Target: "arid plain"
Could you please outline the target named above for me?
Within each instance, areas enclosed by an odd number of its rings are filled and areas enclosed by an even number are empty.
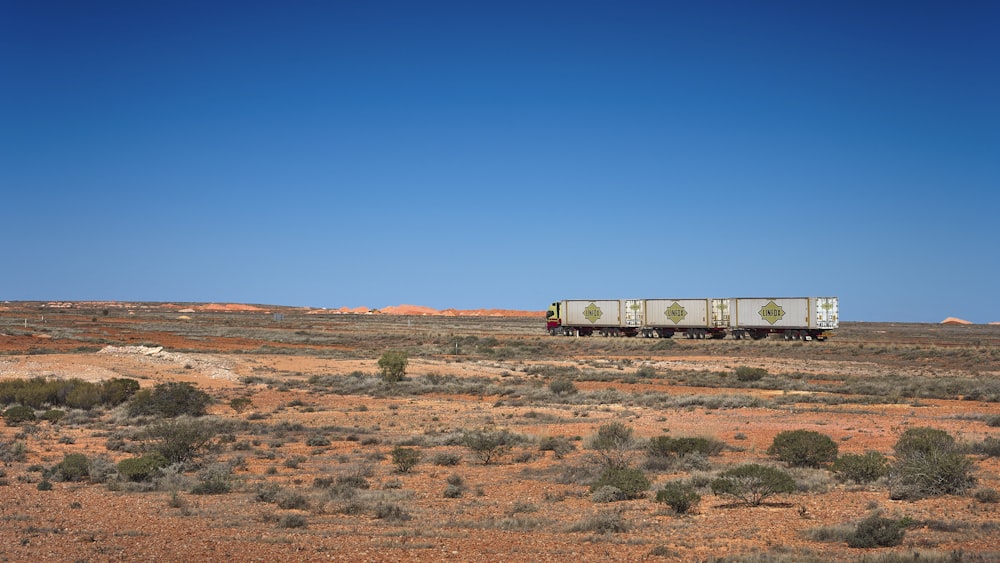
[[[204,416],[178,419],[208,433],[182,462],[159,468],[145,480],[119,474],[119,462],[149,454],[164,440],[149,428],[164,424],[159,417],[131,412],[129,402],[83,409],[48,403],[35,410],[38,420],[0,426],[0,560],[206,560],[490,561],[635,560],[732,561],[1000,561],[1000,343],[1000,326],[869,323],[847,323],[827,342],[554,337],[546,335],[541,314],[446,315],[350,314],[294,308],[125,303],[0,304],[0,382],[36,378],[96,382],[129,377],[147,392],[171,382],[189,383],[212,398]],[[831,464],[793,468],[767,452],[777,434],[805,429],[831,437],[840,456],[877,451],[894,462],[894,446],[905,431],[922,426],[942,430],[953,436],[969,461],[970,486],[962,493],[893,500],[889,476],[861,484],[842,480]],[[629,468],[639,469],[651,485],[634,499],[606,502],[591,489],[606,467],[593,441],[601,427],[613,423],[632,430],[634,439],[620,452]],[[713,492],[712,484],[725,470],[749,462],[776,467],[793,477],[796,490],[775,494],[756,507]],[[893,547],[855,548],[843,541],[859,522],[875,513],[902,524],[903,538]],[[704,438],[716,447],[709,452],[651,456],[650,442],[663,438]],[[664,483],[690,483],[701,500],[683,515],[656,498]],[[409,359],[402,381],[386,382],[377,363],[387,351],[403,351]],[[503,436],[488,464],[470,439],[475,436]],[[69,475],[60,464],[72,453],[87,456],[88,475]],[[736,377],[738,369],[758,368],[758,379]],[[417,460],[409,468],[400,451]]]

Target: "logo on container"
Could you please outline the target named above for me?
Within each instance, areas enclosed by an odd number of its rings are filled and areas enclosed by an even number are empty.
[[[599,307],[594,303],[590,303],[583,311],[583,316],[592,323],[595,323],[602,317],[603,313]]]
[[[668,319],[677,324],[685,319],[687,315],[686,309],[681,305],[675,301],[665,310],[665,315]]]
[[[772,300],[760,309],[759,314],[762,319],[773,325],[782,319],[785,313],[782,307],[778,305]]]

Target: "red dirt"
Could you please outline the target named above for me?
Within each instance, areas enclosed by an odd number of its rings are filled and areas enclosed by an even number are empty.
[[[901,431],[914,426],[934,426],[967,441],[997,435],[985,422],[1000,415],[1000,403],[957,399],[904,399],[869,404],[805,402],[812,393],[774,389],[684,386],[668,379],[637,377],[641,365],[665,372],[722,373],[741,365],[766,368],[774,376],[811,380],[919,374],[923,377],[997,377],[994,340],[894,345],[903,328],[914,343],[979,330],[995,335],[995,327],[858,327],[853,336],[822,343],[676,341],[664,349],[639,339],[547,338],[535,319],[477,321],[437,315],[412,321],[430,326],[414,338],[385,331],[409,322],[371,316],[315,317],[291,314],[282,323],[251,309],[204,310],[181,323],[174,308],[125,303],[106,318],[94,304],[55,308],[42,324],[35,308],[14,306],[0,316],[0,377],[136,378],[145,389],[165,381],[195,382],[214,397],[210,413],[237,423],[271,427],[272,431],[238,430],[207,457],[223,462],[242,460],[235,471],[236,491],[221,495],[192,495],[189,486],[143,493],[108,490],[103,484],[54,482],[52,491],[39,491],[37,466],[51,468],[68,453],[108,454],[116,462],[134,454],[106,448],[115,434],[140,428],[118,425],[116,413],[73,424],[38,423],[32,432],[0,425],[0,443],[26,442],[27,460],[7,464],[0,518],[0,560],[208,560],[482,561],[645,560],[656,547],[672,554],[670,560],[698,561],[763,552],[793,558],[798,549],[833,560],[855,560],[864,555],[963,552],[998,561],[998,505],[979,502],[966,494],[908,502],[890,500],[884,486],[859,487],[830,481],[825,489],[782,496],[759,508],[740,507],[706,492],[696,514],[678,517],[648,498],[605,505],[592,502],[587,484],[559,482],[560,467],[584,467],[592,453],[581,445],[603,422],[620,421],[634,428],[637,436],[710,436],[732,447],[711,459],[712,471],[743,462],[771,462],[766,450],[776,433],[798,427],[830,435],[844,454],[875,450],[889,454]],[[537,371],[548,367],[598,369],[607,377],[575,381],[580,394],[615,391],[629,398],[654,394],[674,398],[722,395],[804,398],[781,408],[648,407],[629,399],[589,405],[532,400],[531,393],[543,394],[550,378]],[[422,350],[410,359],[407,378],[488,379],[481,392],[447,392],[447,385],[427,394],[326,392],[308,381],[329,379],[337,389],[360,374],[375,374],[381,349],[397,345]],[[869,514],[875,505],[891,516],[930,522],[908,530],[903,546],[863,551],[806,539],[806,530],[850,523]],[[578,447],[561,461],[532,444],[518,446],[489,467],[479,464],[462,445],[436,443],[441,435],[491,425],[534,438],[559,435]],[[312,483],[366,464],[372,468],[370,496],[397,502],[413,516],[408,522],[389,522],[374,517],[370,509],[349,515]],[[467,350],[461,355],[436,352],[443,343],[497,333],[500,351],[536,345],[544,352],[501,354]],[[612,535],[567,531],[572,524],[605,510],[620,510],[631,529]],[[307,497],[308,509],[284,509],[256,499],[257,487],[270,482]],[[389,455],[395,444],[415,443],[426,457],[410,474],[396,474]],[[1000,488],[1000,459],[973,455],[980,487]],[[101,349],[107,345],[159,344],[170,354],[72,352],[78,348]],[[442,493],[451,474],[461,475],[469,487],[461,498],[445,498]],[[309,521],[306,528],[280,528],[277,520],[295,514]],[[690,473],[649,473],[655,488]],[[458,466],[436,466],[430,458],[443,453],[460,455]],[[245,396],[253,399],[250,411],[238,415],[227,402]],[[332,440],[328,447],[308,447],[307,438],[319,433]],[[304,431],[275,429],[282,423],[304,425]],[[974,369],[955,363],[972,356]]]

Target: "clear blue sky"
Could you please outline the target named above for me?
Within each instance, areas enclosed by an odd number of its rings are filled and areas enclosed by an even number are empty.
[[[182,2],[60,2],[0,1],[0,187],[4,240],[0,270],[0,300],[84,300],[225,301],[334,307],[410,303],[434,307],[544,309],[552,300],[573,298],[838,295],[844,320],[936,322],[951,315],[982,323],[1000,319],[1000,2],[748,2]]]

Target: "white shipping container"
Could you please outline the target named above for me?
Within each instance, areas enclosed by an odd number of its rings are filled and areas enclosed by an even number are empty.
[[[787,328],[806,329],[828,329],[837,328],[838,324],[837,298],[744,298],[732,299],[731,326],[735,328],[766,328],[783,329]]]
[[[835,329],[839,327],[839,301],[837,297],[820,297],[818,298],[813,298],[816,323],[816,327],[822,329]]]
[[[621,322],[620,310],[623,300],[568,300],[563,302],[562,309],[563,325],[575,327],[619,327]]]
[[[651,299],[646,301],[646,326],[657,328],[663,327],[676,328],[710,328],[709,299]]]

